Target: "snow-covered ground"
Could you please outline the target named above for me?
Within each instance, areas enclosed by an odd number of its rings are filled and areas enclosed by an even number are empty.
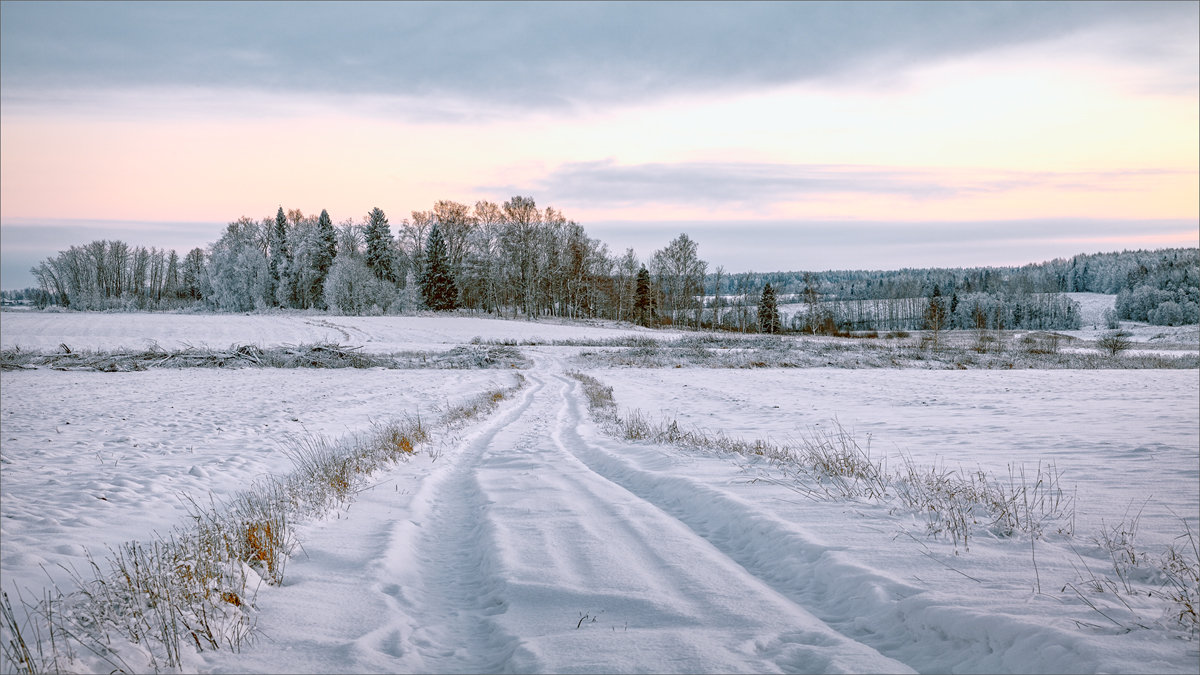
[[[346,512],[299,526],[300,550],[288,564],[284,585],[261,589],[257,603],[262,639],[238,652],[188,654],[186,669],[203,672],[778,672],[1195,672],[1200,663],[1197,638],[1172,627],[1158,599],[1088,592],[1083,570],[1116,578],[1090,533],[1145,505],[1136,541],[1154,555],[1184,528],[1168,507],[1196,528],[1200,483],[1200,384],[1195,371],[1025,371],[598,369],[589,372],[614,387],[618,405],[745,437],[785,441],[839,422],[878,452],[1008,476],[1008,464],[1054,461],[1078,503],[1075,539],[974,536],[969,551],[924,533],[920,515],[871,501],[812,501],[794,492],[765,461],[613,439],[591,422],[579,384],[564,374],[575,348],[534,347],[528,387],[489,419],[436,440],[436,450],[386,471]],[[482,390],[513,383],[505,371],[289,370],[154,370],[130,373],[61,372],[42,369],[0,373],[0,570],[6,591],[18,585],[36,597],[57,563],[80,563],[84,545],[96,552],[126,539],[149,540],[187,517],[179,499],[227,496],[261,475],[291,468],[281,443],[288,434],[347,435],[406,412],[426,415]],[[3,313],[0,317],[0,344],[34,349],[142,347],[149,338],[163,346],[332,341],[378,351],[444,348],[473,339],[599,339],[641,330],[458,318]]]
[[[1175,326],[1159,326],[1138,322],[1122,320],[1119,324],[1121,329],[1129,333],[1129,339],[1134,342],[1159,345],[1168,344],[1181,344],[1200,348],[1200,326],[1195,325]],[[1092,293],[1067,293],[1066,296],[1079,303],[1082,322],[1081,329],[1074,331],[1064,331],[1069,335],[1087,340],[1093,340],[1111,331],[1106,325],[1103,314],[1110,309],[1115,309],[1116,295]]]
[[[1195,349],[1200,349],[1200,326],[1194,324],[1182,326],[1158,326],[1139,322],[1123,320],[1119,322],[1120,328],[1129,334],[1128,340],[1139,343],[1149,343],[1159,347],[1185,345]],[[1065,293],[1063,295],[1080,304],[1081,327],[1077,330],[1057,331],[1063,334],[1089,341],[1093,341],[1112,330],[1107,328],[1104,318],[1105,310],[1115,309],[1116,295],[1095,293]],[[807,313],[808,305],[801,302],[780,304],[778,308],[785,326],[793,315]],[[1015,331],[1018,337],[1026,331]]]
[[[1161,370],[923,370],[815,368],[718,371],[694,369],[601,369],[588,372],[613,387],[619,406],[639,409],[653,417],[670,417],[687,426],[785,443],[834,430],[835,420],[878,458],[886,456],[891,466],[900,466],[905,455],[924,465],[941,464],[952,469],[982,469],[1007,478],[1009,465],[1024,465],[1031,476],[1039,463],[1055,463],[1066,485],[1077,487],[1077,530],[1085,535],[1120,520],[1129,506],[1144,508],[1139,533],[1146,542],[1168,543],[1181,529],[1177,516],[1187,518],[1194,532],[1200,523],[1200,379],[1195,371]]]
[[[74,349],[142,348],[154,343],[166,349],[177,349],[187,345],[223,348],[233,344],[275,345],[326,342],[359,346],[372,353],[445,348],[470,342],[474,338],[516,342],[617,338],[628,335],[651,335],[661,338],[674,334],[629,326],[615,327],[600,323],[593,325],[464,317],[370,317],[332,316],[321,313],[235,314],[214,315],[153,313],[9,312],[0,312],[0,349],[56,350],[61,342]]]
[[[98,555],[126,540],[144,540],[186,521],[185,496],[207,505],[210,495],[218,500],[246,489],[257,476],[290,472],[287,439],[318,435],[334,438],[369,430],[371,424],[413,414],[426,419],[482,390],[512,385],[512,375],[501,371],[389,370],[168,369],[131,373],[66,372],[43,370],[0,373],[0,475],[3,479],[0,568],[6,583],[39,588],[46,580],[42,567],[61,580],[59,564],[84,569],[84,547]]]

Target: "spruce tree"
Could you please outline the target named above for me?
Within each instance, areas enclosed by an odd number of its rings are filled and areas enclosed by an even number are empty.
[[[768,282],[764,287],[760,301],[758,312],[758,320],[760,331],[764,333],[774,334],[782,332],[781,321],[777,305],[776,296],[774,290]]]
[[[280,205],[277,213],[271,235],[271,242],[269,262],[270,284],[268,291],[269,297],[277,297],[276,292],[278,288],[285,283],[285,276],[289,270],[289,253],[287,245],[287,219],[284,211]]]
[[[394,283],[398,281],[394,262],[393,241],[386,215],[380,208],[376,207],[369,213],[367,226],[364,235],[366,251],[365,261],[367,266],[378,279]]]
[[[327,212],[323,209],[318,219],[317,227],[318,231],[317,235],[320,241],[313,263],[316,273],[313,284],[312,295],[319,303],[323,303],[324,293],[324,285],[337,253],[337,233]]]
[[[635,319],[638,324],[649,327],[653,316],[653,309],[650,274],[643,264],[636,275],[636,286],[634,307],[635,313]]]
[[[452,310],[458,308],[458,290],[450,268],[447,247],[439,226],[436,222],[432,227],[426,243],[424,262],[420,282],[424,304],[429,309],[435,311]]]

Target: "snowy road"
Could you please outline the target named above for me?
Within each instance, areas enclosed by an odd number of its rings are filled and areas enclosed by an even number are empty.
[[[289,567],[289,582],[260,596],[260,626],[273,641],[239,655],[213,653],[208,667],[300,671],[535,672],[774,672],[906,672],[912,669],[832,629],[773,585],[772,575],[746,568],[666,510],[603,474],[629,472],[603,445],[586,440],[579,431],[586,408],[577,384],[558,372],[540,371],[515,405],[479,427],[433,464],[410,500],[397,488],[370,491],[351,508],[348,519],[322,523],[301,538],[310,557],[298,554]]]
[[[543,352],[525,390],[492,418],[443,443],[432,458],[420,458],[387,474],[338,519],[304,525],[299,534],[305,551],[294,555],[283,587],[264,589],[258,598],[260,628],[269,639],[239,654],[205,653],[192,665],[202,671],[377,672],[796,672],[1025,671],[1092,672],[1140,665],[1175,671],[1179,663],[1154,661],[1162,644],[1111,644],[1112,637],[1067,630],[1061,601],[1004,587],[953,588],[955,575],[894,543],[895,533],[876,534],[876,545],[896,550],[915,582],[863,561],[862,551],[833,542],[826,532],[816,536],[805,519],[841,523],[839,530],[879,530],[870,518],[846,520],[845,505],[786,503],[782,488],[749,482],[744,466],[728,458],[666,451],[661,446],[624,442],[604,435],[588,417],[581,387],[563,373],[562,361]],[[984,553],[978,560],[985,568],[1009,564]]]
[[[1194,522],[1198,470],[1195,371],[1013,371],[612,369],[587,371],[615,389],[618,406],[676,417],[681,425],[757,438],[785,439],[839,417],[885,449],[897,448],[919,461],[1003,470],[1053,460],[1068,473],[1064,486],[1081,506],[1075,536],[1000,536],[979,525],[968,550],[928,531],[924,515],[885,501],[802,498],[765,459],[614,439],[591,421],[580,385],[563,372],[578,348],[523,347],[534,360],[527,387],[483,421],[436,432],[436,442],[408,460],[376,475],[348,509],[298,526],[298,547],[279,587],[262,587],[256,601],[257,641],[241,650],[184,654],[186,672],[825,672],[1196,672],[1200,657],[1194,634],[1179,628],[1153,568],[1134,567],[1133,589],[1118,595],[1094,580],[1122,574],[1097,539],[1098,525],[1124,526],[1123,513],[1136,504],[1138,557],[1151,563]],[[206,370],[86,373],[37,369],[2,374],[3,476],[0,565],[3,585],[36,598],[60,564],[81,566],[83,551],[149,538],[187,519],[180,497],[229,496],[259,476],[291,470],[282,440],[295,433],[352,435],[384,416],[434,415],[479,391],[512,385],[508,371]],[[365,331],[369,350],[453,345],[490,332],[496,322],[382,317],[331,325],[250,317],[231,334],[229,321],[184,323],[179,317],[87,315],[22,324],[4,317],[5,345],[129,346],[123,321],[148,321],[139,334],[211,344],[314,340],[325,330]],[[508,322],[504,339],[608,338],[609,329]],[[97,339],[71,322],[100,322]]]
[[[422,530],[414,545],[419,564],[398,577],[400,587],[414,590],[400,599],[400,607],[423,623],[411,633],[420,659],[417,669],[432,672],[616,670],[683,671],[902,671],[905,667],[836,632],[663,510],[592,469],[589,463],[605,464],[605,450],[585,442],[576,429],[582,422],[578,386],[557,374],[537,379],[520,404],[470,443],[451,470],[432,483],[415,515]]]

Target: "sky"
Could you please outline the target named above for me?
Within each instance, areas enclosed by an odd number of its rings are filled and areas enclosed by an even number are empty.
[[[0,2],[0,287],[33,286],[29,267],[64,248],[102,238],[184,251],[214,242],[230,220],[271,216],[279,206],[358,221],[373,207],[383,208],[393,227],[442,198],[467,203],[523,195],[561,211],[618,254],[631,246],[643,259],[684,231],[698,242],[700,257],[731,272],[1025,264],[1081,253],[1200,244],[1200,2],[769,3],[64,3]]]

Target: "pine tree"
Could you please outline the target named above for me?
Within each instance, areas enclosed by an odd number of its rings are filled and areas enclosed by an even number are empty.
[[[432,227],[425,246],[425,255],[420,282],[424,304],[429,309],[435,311],[452,310],[458,308],[458,290],[450,266],[446,243],[437,222]]]
[[[287,245],[287,219],[284,211],[280,205],[277,213],[271,235],[271,244],[269,262],[270,282],[269,297],[276,297],[276,291],[285,281],[284,277],[288,273],[289,263],[289,253]]]
[[[760,331],[764,333],[775,334],[782,332],[781,318],[780,320],[775,293],[769,282],[764,286],[758,310],[758,321]]]
[[[369,213],[367,226],[364,235],[366,251],[366,264],[378,279],[394,283],[398,281],[394,262],[393,241],[387,218],[383,211],[377,207]]]
[[[324,208],[319,217],[317,226],[320,245],[314,258],[314,266],[317,272],[313,286],[313,297],[323,302],[324,296],[324,285],[337,253],[337,233],[327,212]]]
[[[649,327],[653,318],[653,308],[650,277],[649,272],[643,264],[636,275],[636,286],[634,308],[635,319],[638,324]]]

